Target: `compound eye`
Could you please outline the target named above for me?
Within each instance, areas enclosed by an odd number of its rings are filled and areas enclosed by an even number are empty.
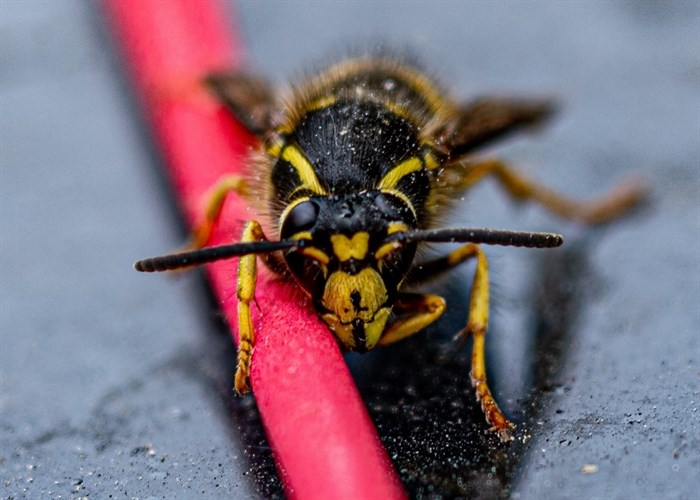
[[[310,200],[306,200],[293,207],[284,220],[281,233],[283,239],[289,238],[295,234],[312,229],[316,223],[318,217],[319,209],[318,205],[314,202]]]

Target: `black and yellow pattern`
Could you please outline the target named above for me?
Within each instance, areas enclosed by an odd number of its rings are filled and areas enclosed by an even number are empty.
[[[217,97],[260,141],[260,147],[251,160],[251,179],[227,178],[214,187],[202,223],[194,230],[190,251],[136,262],[139,271],[158,271],[188,267],[224,258],[240,257],[238,284],[239,351],[235,390],[245,392],[254,343],[250,307],[257,277],[256,256],[260,254],[274,271],[290,274],[311,299],[317,312],[346,349],[361,352],[406,338],[433,323],[446,310],[445,300],[436,295],[423,295],[406,292],[407,276],[414,284],[475,258],[477,263],[471,290],[469,318],[463,334],[473,336],[472,381],[487,420],[504,441],[509,439],[512,426],[499,409],[486,382],[484,342],[488,326],[489,296],[488,261],[479,243],[542,248],[559,246],[563,239],[557,234],[474,229],[434,229],[436,219],[456,196],[487,176],[494,176],[515,199],[536,201],[559,215],[589,223],[602,223],[623,213],[640,199],[643,191],[636,186],[626,186],[606,198],[590,203],[572,201],[529,181],[498,160],[468,161],[466,156],[482,146],[513,131],[542,122],[552,111],[551,103],[531,100],[481,99],[462,106],[451,100],[433,80],[415,67],[392,57],[351,58],[300,83],[284,101],[263,79],[244,73],[210,75],[206,82]],[[260,212],[270,215],[267,225],[279,238],[269,242],[257,220],[247,223],[240,243],[204,249],[224,199],[232,191],[259,204]],[[425,242],[460,242],[465,244],[445,256],[419,265],[414,262],[418,244]]]

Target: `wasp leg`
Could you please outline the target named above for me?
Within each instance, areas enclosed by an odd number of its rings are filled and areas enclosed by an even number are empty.
[[[195,228],[192,232],[188,241],[185,245],[183,251],[199,249],[204,247],[211,236],[215,224],[218,219],[227,196],[231,193],[235,193],[241,196],[245,199],[249,199],[250,195],[250,191],[246,180],[239,176],[232,175],[224,177],[213,187],[208,195],[203,219]],[[278,274],[283,274],[286,268],[285,264],[280,254],[276,253],[266,253],[262,258],[266,266]]]
[[[424,329],[442,315],[446,308],[445,300],[441,297],[436,295],[432,295],[410,294],[400,293],[395,303],[394,310],[400,314],[404,312],[409,316],[399,319],[388,327],[382,335],[378,343],[380,345],[387,345],[403,339],[412,335]]]
[[[249,190],[245,179],[239,176],[232,175],[223,177],[217,182],[206,196],[206,203],[204,215],[201,221],[195,227],[191,234],[188,242],[186,248],[191,249],[195,249],[204,247],[211,236],[215,224],[220,214],[227,196],[233,192],[241,196],[245,197],[249,196]]]
[[[242,177],[234,175],[222,177],[206,196],[206,204],[203,218],[193,230],[188,241],[185,245],[183,250],[191,250],[203,248],[210,238],[217,220],[220,214],[227,196],[231,193],[235,193],[247,200],[250,196],[250,191],[246,180]],[[285,268],[283,260],[278,254],[266,254],[263,258],[264,262],[269,268],[278,273],[282,273]]]
[[[497,432],[502,442],[511,440],[510,430],[516,426],[508,421],[501,411],[492,395],[486,380],[485,345],[485,335],[488,328],[489,306],[489,291],[488,262],[486,256],[479,246],[475,244],[468,244],[452,252],[448,257],[451,257],[451,266],[476,256],[477,262],[472,285],[469,310],[469,318],[464,333],[473,337],[471,376],[471,383],[476,392],[477,399],[481,404],[487,422],[493,426],[488,430]]]
[[[254,296],[257,279],[257,262],[255,253],[239,257],[237,284],[238,312],[238,341],[237,366],[234,385],[236,391],[240,394],[245,394],[248,390],[248,384],[254,339],[254,331],[250,307],[250,303]],[[260,241],[268,241],[258,221],[248,221],[244,227],[240,243],[246,243]]]
[[[486,176],[493,175],[514,199],[523,201],[528,200],[536,201],[553,213],[564,218],[590,224],[602,224],[623,215],[636,205],[646,196],[648,189],[641,181],[632,179],[619,184],[608,193],[597,199],[585,201],[574,200],[561,195],[550,189],[529,180],[502,161],[495,159],[472,164],[467,168],[460,184],[466,188],[476,183]]]
[[[411,279],[413,283],[418,283],[450,269],[472,258],[476,258],[477,262],[471,292],[469,310],[469,317],[466,328],[460,334],[473,336],[473,343],[471,369],[471,381],[488,423],[493,426],[489,430],[497,432],[502,441],[511,441],[510,430],[515,426],[508,421],[499,408],[489,388],[486,378],[485,349],[485,335],[488,327],[489,299],[488,261],[485,254],[477,244],[469,243],[456,249],[445,256],[425,263],[413,275]]]

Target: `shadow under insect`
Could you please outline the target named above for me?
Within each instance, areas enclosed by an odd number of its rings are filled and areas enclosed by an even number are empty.
[[[445,497],[490,498],[506,496],[519,477],[519,467],[529,450],[529,443],[534,434],[547,431],[536,423],[548,413],[550,396],[559,383],[562,369],[566,365],[579,314],[590,294],[586,294],[591,268],[585,243],[571,245],[536,258],[529,296],[533,297],[528,313],[532,327],[528,335],[530,347],[522,354],[529,369],[524,399],[519,399],[513,416],[518,424],[515,441],[503,444],[493,435],[484,432],[481,410],[472,393],[469,375],[470,355],[469,342],[463,343],[452,338],[464,326],[463,312],[469,308],[462,280],[451,279],[441,283],[448,301],[448,314],[429,330],[388,349],[382,349],[361,357],[350,355],[348,360],[381,438],[411,497],[434,495]],[[501,386],[509,383],[500,378],[503,366],[490,362],[489,378]],[[500,328],[497,316],[490,327],[491,334],[498,335]]]

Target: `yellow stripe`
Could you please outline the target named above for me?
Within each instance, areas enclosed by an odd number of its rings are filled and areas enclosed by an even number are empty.
[[[295,234],[289,239],[298,240],[311,240],[313,239],[312,235],[310,231],[304,231]]]
[[[432,170],[440,166],[439,162],[433,153],[433,152],[428,150],[424,153],[423,158],[425,162],[426,167],[428,170]]]
[[[336,96],[330,95],[319,98],[311,103],[310,103],[306,111],[307,113],[310,112],[320,110],[324,108],[332,106],[337,101]]]
[[[303,255],[314,260],[323,266],[324,276],[328,270],[324,267],[330,262],[330,257],[325,252],[315,247],[304,247],[297,250]],[[303,231],[293,235],[290,239],[295,240],[301,240],[312,241],[313,239],[311,232],[307,231]]]
[[[415,127],[417,127],[416,118],[411,114],[411,110],[401,107],[398,105],[389,101],[375,101],[396,115],[408,122]]]
[[[315,247],[306,247],[297,250],[302,254],[316,261],[325,266],[329,263],[330,259],[326,253],[319,249]],[[310,231],[303,231],[297,233],[293,235],[290,239],[297,240],[305,240],[310,241],[314,239]]]
[[[374,255],[375,259],[380,261],[386,256],[401,247],[401,245],[398,241],[386,243],[380,246]],[[381,261],[380,264],[381,267]]]
[[[402,200],[405,204],[411,211],[415,219],[417,216],[415,209],[411,201],[405,194],[398,190],[394,189],[382,189],[381,191],[386,194],[394,196]]]
[[[375,259],[381,261],[384,257],[401,247],[401,244],[397,241],[386,243],[378,248],[374,255]],[[405,223],[401,222],[391,222],[388,226],[387,231],[387,235],[394,234],[398,232],[404,232],[408,231],[408,227]],[[380,267],[382,263],[380,261]]]
[[[274,158],[279,158],[283,145],[284,144],[280,141],[278,140],[273,142],[266,146],[266,150],[265,150],[268,155]]]
[[[321,185],[311,164],[300,149],[296,145],[290,144],[285,147],[282,153],[282,159],[290,163],[295,168],[302,184],[294,191],[304,188],[309,190],[318,195],[325,195],[327,194]]]
[[[350,76],[367,71],[376,70],[386,72],[388,77],[396,77],[422,97],[430,110],[434,113],[438,114],[445,111],[446,101],[437,87],[424,75],[416,69],[410,66],[402,64],[396,60],[389,58],[359,57],[361,58],[351,59],[331,68],[317,77],[318,81],[324,82],[328,81],[328,88],[340,80],[347,80]]]
[[[423,164],[420,158],[416,157],[412,157],[400,163],[390,170],[380,181],[378,187],[383,190],[394,189],[401,179],[406,176],[423,168]]]
[[[387,231],[387,235],[390,235],[399,232],[405,232],[409,229],[407,225],[403,222],[391,222],[388,226]]]
[[[306,247],[298,250],[301,254],[314,260],[321,264],[323,267],[324,276],[328,270],[324,267],[329,263],[330,259],[328,255],[320,249],[313,247]],[[281,228],[286,218],[292,209],[299,204],[309,200],[308,196],[294,201],[287,206],[280,217],[279,227]],[[301,240],[312,241],[313,237],[310,231],[303,231],[293,234],[290,239],[295,240]]]
[[[330,260],[329,256],[326,253],[319,249],[314,247],[307,247],[299,250],[301,254],[314,260],[324,266],[328,264]]]

